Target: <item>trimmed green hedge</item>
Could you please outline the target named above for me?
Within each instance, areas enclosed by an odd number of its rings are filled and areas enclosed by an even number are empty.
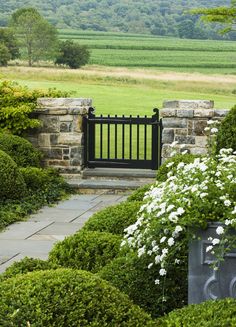
[[[155,284],[155,280],[157,275],[157,271],[161,268],[160,265],[154,265],[151,269],[147,269],[150,262],[142,257],[138,258],[136,254],[132,253],[128,253],[124,256],[117,257],[113,261],[98,272],[98,275],[102,278],[106,280],[126,294],[138,305],[154,317],[159,317],[166,313],[170,312],[174,309],[183,307],[187,302],[187,248],[186,253],[183,257],[181,264],[169,267],[168,272],[165,279],[165,283]],[[163,300],[163,295],[165,299]]]
[[[110,232],[108,233],[123,235],[124,229],[130,225],[135,223],[137,219],[137,214],[143,202],[134,201],[136,202],[124,202],[114,206],[107,207],[107,208],[96,213],[84,224],[83,230],[97,231],[104,232]]]
[[[157,176],[156,177],[157,181],[161,182],[165,182],[166,181],[168,177],[167,176],[168,172],[172,170],[175,174],[175,172],[177,169],[177,167],[180,162],[184,162],[186,164],[192,163],[195,160],[196,156],[192,154],[178,154],[166,160],[160,167],[157,172]]]
[[[108,233],[102,232],[85,231],[81,231],[68,237],[64,240],[56,244],[52,250],[49,255],[49,261],[61,266],[70,268],[81,269],[96,272],[112,260],[118,254],[120,247],[121,238],[119,236]]]
[[[157,326],[164,327],[198,327],[232,327],[236,326],[236,299],[229,299],[222,299],[224,300],[210,301],[204,302],[200,304],[194,305],[190,305],[178,310],[173,311],[163,318],[162,318],[157,322]]]
[[[8,154],[15,161],[18,166],[23,167],[32,166],[39,167],[40,165],[40,161],[42,157],[42,155],[39,151],[35,149],[29,141],[21,137],[14,135],[6,133],[0,133],[0,150],[2,150]]]
[[[5,272],[0,275],[0,281],[13,277],[17,276],[15,275],[23,274],[34,271],[43,270],[56,269],[59,267],[54,264],[50,262],[38,259],[31,258],[27,257],[26,257],[18,262],[14,262],[11,266],[7,268]]]
[[[220,149],[225,148],[232,148],[235,152],[236,150],[236,104],[229,112],[225,118],[223,120],[219,128],[219,131],[217,135],[217,141],[216,150],[218,153]]]
[[[10,199],[18,199],[23,198],[26,194],[26,186],[23,177],[16,164],[10,156],[4,152],[5,151],[0,150],[0,201]]]
[[[144,196],[146,192],[150,190],[150,189],[153,184],[148,184],[146,185],[145,185],[139,188],[132,193],[127,199],[128,202],[137,201],[143,201]]]
[[[155,326],[149,315],[144,312],[132,303],[127,296],[101,279],[92,274],[87,272],[68,269],[59,269],[57,270],[32,272],[25,275],[19,275],[0,283],[0,326],[4,327],[15,326],[22,326],[43,327],[47,326],[54,327],[76,327],[80,326],[103,327],[115,326],[124,327],[136,327]]]

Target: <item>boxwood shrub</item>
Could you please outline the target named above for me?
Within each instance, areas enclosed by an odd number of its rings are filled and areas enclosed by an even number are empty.
[[[26,194],[26,186],[23,177],[16,164],[10,156],[4,152],[5,151],[0,150],[0,181],[1,185],[0,190],[0,201],[3,200],[3,201],[7,199],[18,199],[24,197]]]
[[[128,202],[137,201],[142,201],[146,192],[151,188],[152,184],[149,184],[145,185],[141,187],[140,187],[131,194],[127,199]]]
[[[108,233],[103,232],[81,231],[68,237],[64,240],[56,244],[49,254],[49,260],[54,263],[61,266],[71,268],[81,269],[93,272],[96,272],[112,260],[118,254],[120,247],[121,238],[119,236]]]
[[[11,266],[7,268],[5,272],[0,275],[0,281],[13,277],[19,274],[23,274],[34,271],[43,270],[56,269],[59,267],[57,266],[51,262],[33,258],[26,257],[18,262],[14,262]]]
[[[217,136],[217,142],[216,149],[218,153],[220,149],[225,148],[232,148],[235,152],[236,150],[236,104],[229,112],[226,117],[225,117],[221,123]]]
[[[34,148],[32,144],[27,140],[21,137],[7,133],[0,133],[0,150],[4,151],[11,156],[18,166],[24,167],[31,166],[39,167],[42,156],[41,152],[40,152]]]
[[[62,327],[68,326],[73,327],[83,326],[104,327],[108,326],[131,327],[135,327],[156,326],[150,316],[132,303],[127,296],[101,279],[88,272],[69,269],[60,269],[56,270],[39,271],[17,276],[6,280],[0,283],[0,326],[4,327],[13,326],[22,326],[43,327],[47,326]]]
[[[170,267],[165,279],[165,283],[155,284],[157,271],[161,268],[160,265],[155,265],[152,269],[148,269],[149,260],[142,257],[139,258],[135,253],[127,253],[126,255],[117,257],[113,261],[98,272],[98,275],[112,284],[130,297],[134,303],[138,305],[154,317],[159,317],[166,313],[170,312],[174,309],[183,307],[187,302],[187,248],[185,253],[183,253],[181,264]]]
[[[180,162],[182,162],[187,163],[185,164],[191,163],[195,160],[196,156],[192,154],[178,154],[166,160],[159,168],[157,172],[157,176],[156,177],[157,181],[162,182],[166,181],[168,172],[171,170],[174,172],[177,170],[177,167]]]
[[[204,302],[200,304],[194,305],[190,305],[178,310],[175,310],[163,318],[161,318],[157,326],[164,327],[175,327],[179,326],[184,327],[194,327],[198,326],[205,327],[231,327],[236,326],[236,299],[231,299],[227,298],[222,300]]]
[[[94,214],[85,224],[83,228],[85,230],[108,232],[114,234],[118,234],[122,235],[125,228],[132,224],[136,222],[137,218],[137,213],[139,210],[142,202],[135,201],[133,202],[124,202],[117,205],[111,206],[104,209]]]

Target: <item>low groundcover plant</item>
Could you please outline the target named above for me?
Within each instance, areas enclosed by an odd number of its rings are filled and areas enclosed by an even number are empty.
[[[136,251],[139,257],[146,256],[149,260],[148,269],[154,269],[158,272],[155,281],[156,284],[163,283],[163,290],[169,265],[176,265],[176,270],[181,263],[181,252],[189,240],[194,239],[197,229],[202,228],[207,228],[208,222],[215,221],[225,224],[218,227],[216,231],[219,237],[211,240],[212,244],[206,249],[216,255],[215,268],[217,270],[217,262],[222,259],[224,252],[236,245],[233,237],[228,236],[227,230],[236,227],[236,154],[232,149],[222,149],[219,155],[200,158],[196,158],[193,163],[186,164],[182,162],[179,163],[174,174],[171,170],[168,174],[168,178],[164,183],[157,182],[145,196],[146,202],[140,209],[136,223],[125,229],[126,234],[122,243],[123,247],[127,246],[131,250]]]

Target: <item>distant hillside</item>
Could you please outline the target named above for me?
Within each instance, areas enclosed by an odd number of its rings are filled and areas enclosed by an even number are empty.
[[[137,33],[144,33],[156,35],[174,36],[184,38],[200,38],[204,39],[211,38],[220,38],[217,32],[217,27],[210,24],[204,25],[201,23],[198,17],[186,14],[186,10],[191,8],[223,6],[230,4],[230,0],[135,0],[34,0],[0,0],[0,5],[1,9],[0,16],[0,26],[6,26],[8,19],[12,12],[21,7],[34,7],[38,9],[45,18],[46,18],[58,28],[72,28],[86,30],[111,31]],[[232,34],[226,37],[236,38],[236,34]]]

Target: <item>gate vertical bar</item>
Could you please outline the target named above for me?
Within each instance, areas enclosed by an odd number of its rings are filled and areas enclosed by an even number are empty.
[[[159,115],[159,110],[156,108],[154,108],[153,111],[154,113],[152,117],[152,170],[154,170],[158,168],[158,157],[159,147],[158,142],[159,144],[158,135]]]

